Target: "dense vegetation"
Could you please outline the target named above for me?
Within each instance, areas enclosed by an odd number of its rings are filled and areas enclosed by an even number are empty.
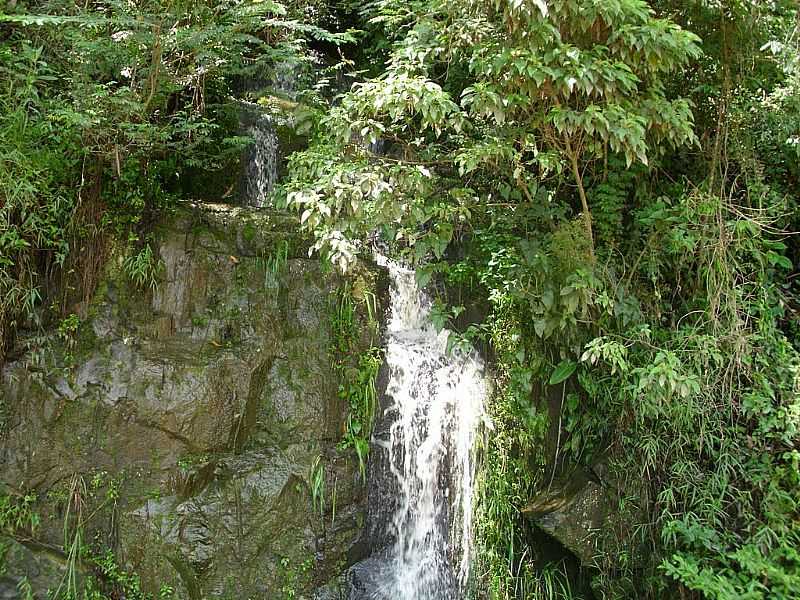
[[[64,310],[89,296],[108,243],[130,245],[133,251],[127,265],[133,279],[145,285],[152,281],[155,260],[145,238],[149,219],[183,197],[221,198],[231,194],[242,147],[249,141],[240,135],[237,102],[253,97],[281,61],[297,64],[300,71],[313,60],[306,41],[342,42],[351,39],[348,35],[333,36],[317,24],[335,20],[335,16],[302,3],[252,2],[109,2],[75,3],[58,1],[10,3],[0,31],[0,168],[2,203],[0,207],[0,348],[9,344],[16,325],[37,320],[36,304],[53,301]]]
[[[617,489],[621,523],[600,535],[593,571],[597,598],[795,598],[800,596],[800,294],[797,281],[800,180],[800,18],[792,0],[653,1],[629,0],[377,0],[364,4],[348,2],[96,2],[78,5],[57,1],[11,4],[0,33],[0,333],[8,348],[16,328],[36,325],[42,303],[66,314],[90,292],[107,244],[130,245],[130,276],[147,286],[158,266],[147,241],[147,222],[171,203],[203,193],[222,198],[233,182],[216,175],[230,172],[245,141],[238,134],[234,97],[250,94],[246,79],[288,60],[309,65],[314,43],[332,56],[337,44],[361,80],[330,104],[318,86],[303,98],[314,128],[309,148],[290,157],[290,175],[274,199],[297,213],[322,255],[346,271],[378,231],[396,254],[417,265],[420,281],[442,284],[441,318],[460,332],[458,340],[486,347],[498,374],[479,502],[477,596],[502,599],[566,595],[569,581],[535,555],[523,510],[537,494],[576,467],[598,471]],[[357,25],[356,39],[327,32]]]

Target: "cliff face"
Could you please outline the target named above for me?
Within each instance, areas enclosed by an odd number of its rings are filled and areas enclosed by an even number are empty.
[[[0,480],[12,499],[35,493],[33,507],[43,520],[33,535],[12,534],[4,537],[6,571],[0,575],[0,598],[14,597],[23,577],[38,591],[58,588],[68,564],[70,547],[79,528],[82,544],[111,549],[117,566],[140,575],[143,589],[153,592],[166,583],[182,598],[259,598],[302,597],[328,581],[348,563],[362,522],[363,494],[355,462],[336,449],[347,414],[329,356],[331,295],[342,282],[307,256],[307,246],[280,215],[210,204],[179,210],[156,228],[157,251],[163,264],[155,289],[137,289],[123,273],[121,256],[112,256],[97,294],[76,331],[53,332],[37,341],[35,351],[5,366],[0,383],[5,422],[0,451]],[[324,474],[327,515],[313,510],[313,475]],[[85,560],[77,574],[111,577]]]

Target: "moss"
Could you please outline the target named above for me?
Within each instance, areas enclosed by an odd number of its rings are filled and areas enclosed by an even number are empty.
[[[89,322],[83,322],[79,327],[75,340],[76,344],[74,350],[74,354],[79,363],[84,359],[90,356],[101,345],[97,335]]]
[[[37,447],[19,481],[33,471],[47,486],[57,479],[69,481],[70,473],[102,469],[127,476],[120,488],[114,518],[125,557],[141,574],[148,591],[157,591],[157,583],[179,578],[190,597],[205,597],[222,589],[224,576],[236,571],[230,597],[281,596],[277,561],[283,556],[300,565],[316,536],[331,536],[312,515],[305,474],[313,457],[334,455],[336,439],[345,416],[337,403],[335,378],[328,376],[327,293],[342,280],[308,259],[303,238],[292,232],[294,218],[226,207],[197,210],[183,207],[157,226],[160,253],[172,262],[155,295],[133,288],[122,270],[117,255],[108,264],[87,318],[80,326],[75,347],[76,367],[69,374],[70,386],[80,397],[68,401],[55,375],[35,384],[31,373],[20,373],[25,385],[18,388],[27,421],[11,451],[21,455]],[[340,561],[356,529],[325,543],[330,563]],[[196,560],[196,542],[175,532],[206,523],[208,531],[199,533],[208,563]],[[60,544],[60,504],[48,501],[54,544]],[[104,536],[112,517],[102,512],[96,531]],[[353,468],[341,469],[340,481],[355,480]],[[205,453],[191,460],[184,454],[193,448]],[[176,276],[176,265],[188,267]],[[56,368],[64,367],[58,354]]]
[[[257,230],[252,222],[246,222],[242,228],[242,236],[248,243],[252,243],[255,239],[257,235]]]

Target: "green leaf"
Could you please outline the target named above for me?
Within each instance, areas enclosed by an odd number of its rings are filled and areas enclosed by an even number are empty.
[[[577,363],[570,359],[565,359],[555,368],[549,380],[549,385],[556,385],[563,382],[571,376],[575,371],[577,367]]]
[[[771,251],[767,253],[767,256],[770,264],[774,266],[778,266],[788,270],[792,270],[792,262],[786,257],[777,253]]]
[[[426,287],[430,281],[432,277],[434,270],[432,266],[426,266],[417,269],[415,274],[417,285],[421,288]]]
[[[535,332],[539,337],[543,337],[546,327],[546,323],[544,319],[539,319],[534,322],[534,328]]]

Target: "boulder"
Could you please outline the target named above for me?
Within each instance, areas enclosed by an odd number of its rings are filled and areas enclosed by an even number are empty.
[[[551,485],[528,503],[522,512],[539,530],[545,532],[576,558],[588,574],[593,567],[603,566],[603,572],[612,572],[616,569],[635,570],[643,567],[648,559],[635,533],[635,524],[645,522],[646,516],[643,507],[647,506],[646,491],[633,474],[618,467],[610,468],[607,460],[600,460],[590,470],[576,469],[555,480]],[[624,595],[632,590],[624,591]]]

